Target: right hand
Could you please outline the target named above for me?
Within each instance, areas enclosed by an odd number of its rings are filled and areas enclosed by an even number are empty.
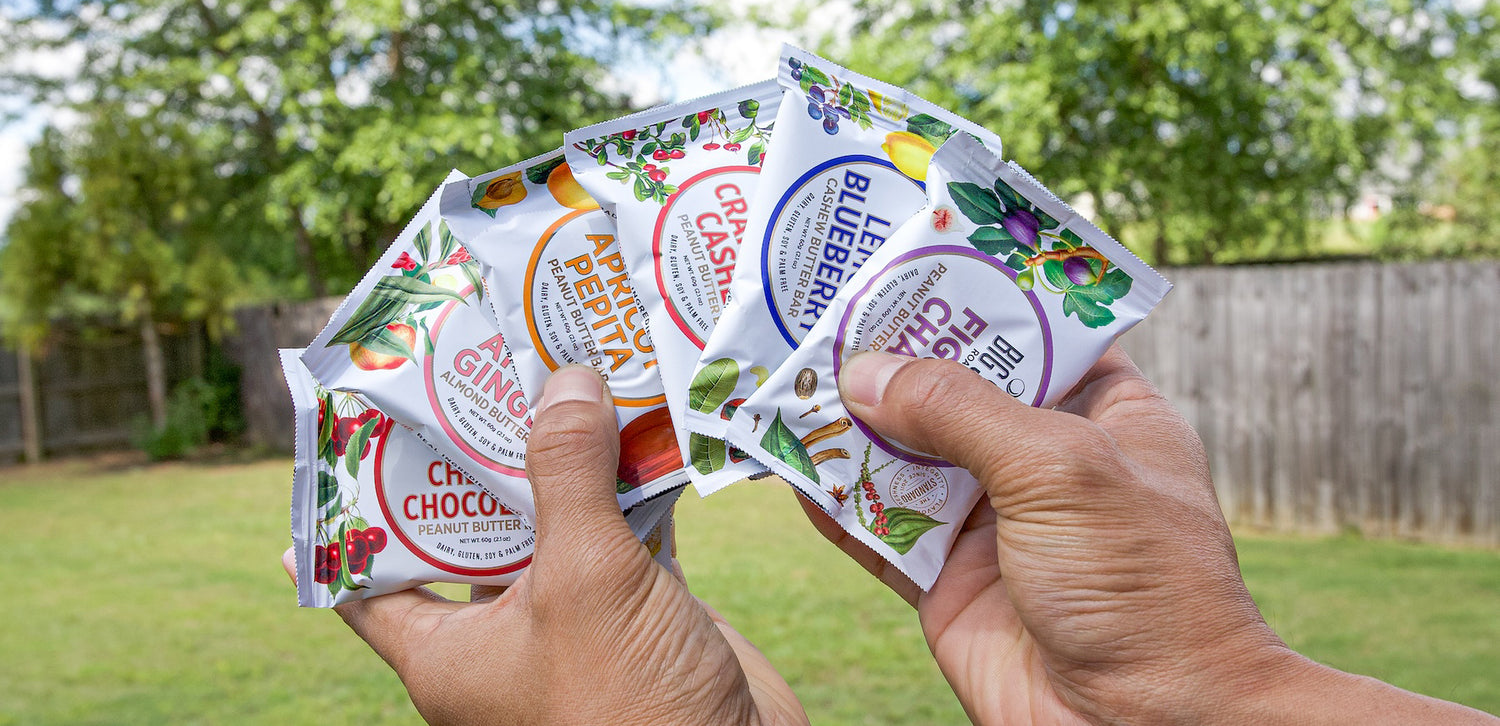
[[[933,588],[925,593],[804,499],[805,510],[824,534],[917,608],[923,632],[938,663],[970,717],[980,723],[1134,722],[1317,722],[1322,714],[1343,720],[1441,718],[1448,723],[1486,719],[1481,713],[1316,665],[1287,648],[1267,625],[1243,583],[1231,535],[1219,509],[1201,442],[1185,420],[1115,345],[1055,410],[1028,408],[961,365],[868,352],[852,358],[840,374],[841,394],[850,412],[892,439],[939,456],[974,473],[987,493],[969,516]]]

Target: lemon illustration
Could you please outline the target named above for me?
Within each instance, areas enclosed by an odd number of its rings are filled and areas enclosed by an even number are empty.
[[[914,133],[901,131],[888,134],[882,148],[899,171],[913,179],[924,182],[931,157],[935,152],[935,147],[924,138]]]
[[[476,207],[492,210],[522,201],[526,196],[527,192],[522,179],[522,172],[518,171],[513,173],[497,177],[489,181],[480,193],[476,195],[473,202]]]
[[[559,204],[573,209],[582,210],[596,209],[600,206],[576,181],[568,164],[562,163],[552,170],[547,179],[547,187],[552,196]]]

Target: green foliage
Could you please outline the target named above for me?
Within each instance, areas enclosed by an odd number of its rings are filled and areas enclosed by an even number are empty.
[[[167,403],[167,415],[163,427],[153,427],[144,415],[136,423],[131,443],[153,461],[185,458],[211,442],[230,441],[242,432],[245,425],[239,403],[238,370],[220,357],[211,361],[203,378],[191,378],[174,386]]]
[[[1431,180],[1425,165],[1455,143],[1474,143],[1456,132],[1474,118],[1497,116],[1495,64],[1496,3],[1466,10],[1438,0],[1306,3],[1294,0],[1208,0],[1192,3],[1142,3],[1131,0],[1059,3],[1027,0],[997,5],[958,0],[856,0],[854,28],[827,51],[848,64],[911,89],[1001,133],[1008,155],[1037,172],[1066,197],[1087,192],[1098,202],[1102,226],[1133,233],[1158,264],[1294,257],[1310,251],[1309,220],[1336,214],[1369,183],[1384,176],[1422,190]],[[1474,213],[1495,219],[1494,205]],[[1495,155],[1489,153],[1485,166],[1493,174]]]

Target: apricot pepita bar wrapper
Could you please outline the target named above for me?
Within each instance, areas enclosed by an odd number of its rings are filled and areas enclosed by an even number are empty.
[[[608,380],[620,427],[621,451],[616,487],[622,509],[685,485],[687,479],[645,315],[621,255],[614,222],[575,179],[561,149],[472,179],[455,181],[444,188],[441,212],[460,242],[481,265],[480,274],[490,292],[490,307],[507,338],[522,389],[538,395],[549,374],[565,364],[583,364],[594,368]]]
[[[330,390],[361,394],[384,414],[406,426],[495,497],[530,518],[534,511],[524,468],[525,442],[531,426],[531,406],[516,375],[515,360],[486,302],[478,263],[472,260],[439,214],[439,188],[339,307],[329,323],[303,352],[302,359],[317,381]],[[455,170],[448,178],[452,182],[465,177]]]
[[[1048,408],[1073,387],[1119,335],[1143,319],[1171,288],[1169,283],[1114,240],[1065,205],[1018,166],[1005,163],[976,139],[960,133],[947,141],[935,155],[927,175],[929,202],[865,261],[796,350],[732,416],[727,438],[762,461],[829,513],[846,530],[927,589],[937,577],[958,530],[981,495],[980,485],[967,471],[881,436],[846,411],[837,392],[841,364],[857,351],[872,350],[957,361],[1025,404]]]
[[[280,362],[293,399],[295,444],[292,529],[300,606],[327,607],[436,582],[505,586],[512,584],[530,563],[535,538],[529,521],[497,501],[408,430],[380,413],[359,395],[328,390],[317,383],[299,359],[301,350],[282,350]],[[670,501],[663,498],[628,512],[626,516],[636,534],[659,551],[670,530]]]
[[[725,439],[727,407],[750,396],[800,343],[843,285],[892,232],[924,203],[923,178],[934,149],[958,130],[977,135],[998,153],[1001,139],[988,131],[899,88],[848,71],[814,55],[788,46],[782,50],[777,77],[783,93],[773,141],[757,188],[731,286],[731,302],[705,346],[690,384],[689,397],[699,403],[685,411],[690,431]]]
[[[672,419],[681,422],[691,405],[703,406],[703,398],[689,398],[688,388],[701,351],[729,300],[729,287],[781,96],[781,89],[773,79],[760,83],[658,108],[567,133],[563,147],[576,180],[616,218],[619,245],[638,300],[644,308]],[[738,450],[732,450],[720,439],[693,433],[679,425],[676,438],[695,488],[704,496],[728,484],[765,471],[765,467]]]

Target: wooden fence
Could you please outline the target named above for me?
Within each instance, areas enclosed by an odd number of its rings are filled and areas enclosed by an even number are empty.
[[[0,351],[0,461],[30,460],[82,451],[126,447],[149,415],[144,357],[138,331],[105,327],[78,328],[65,326],[54,332],[43,351],[28,354],[8,350]],[[168,388],[193,374],[202,364],[203,336],[191,332],[163,330],[161,337]]]
[[[1176,287],[1153,316],[1122,339],[1126,349],[1196,427],[1207,448],[1223,508],[1233,521],[1286,530],[1341,531],[1479,544],[1500,544],[1500,361],[1500,262],[1393,265],[1369,263],[1166,270]]]

